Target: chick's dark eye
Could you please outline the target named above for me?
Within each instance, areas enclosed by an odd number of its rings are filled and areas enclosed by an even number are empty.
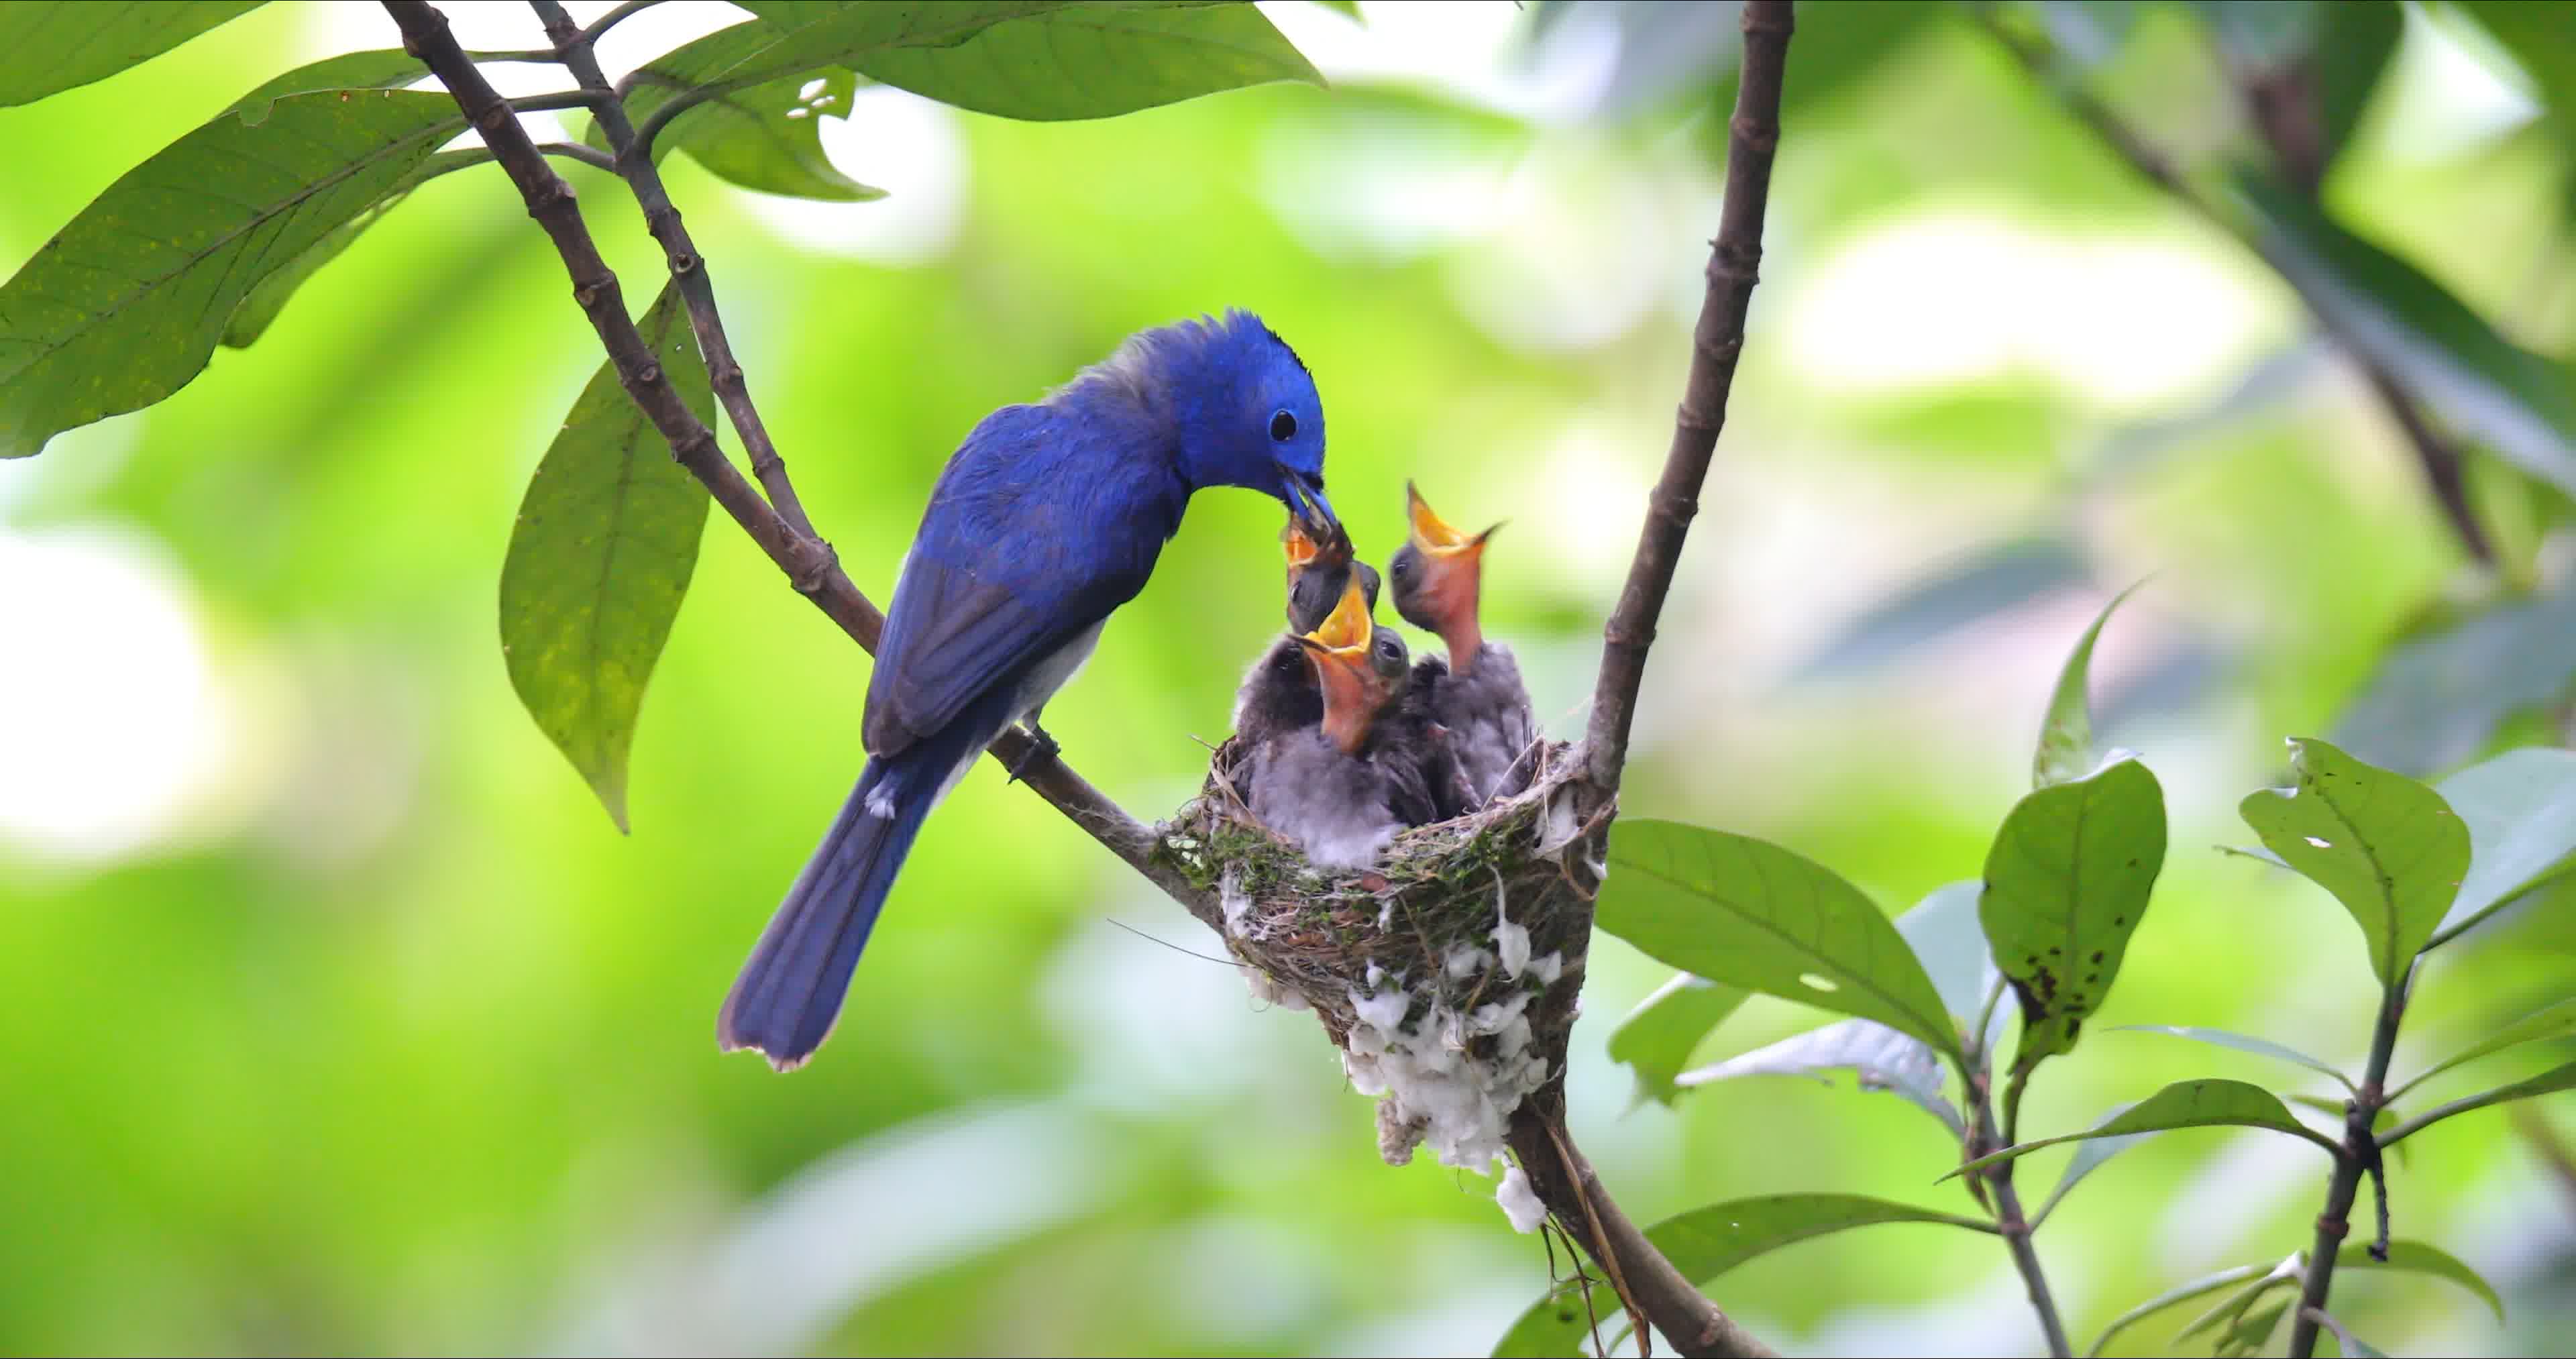
[[[1283,409],[1276,412],[1271,419],[1269,430],[1273,440],[1277,442],[1286,442],[1295,436],[1297,429],[1296,419],[1290,411]]]

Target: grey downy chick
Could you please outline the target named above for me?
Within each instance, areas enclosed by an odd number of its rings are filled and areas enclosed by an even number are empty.
[[[1366,609],[1373,613],[1381,585],[1377,570],[1355,558],[1351,539],[1338,526],[1320,543],[1292,515],[1281,535],[1286,560],[1287,631],[1251,667],[1238,691],[1232,724],[1239,740],[1251,744],[1321,722],[1325,710],[1316,670],[1298,636],[1320,628],[1332,614],[1355,575],[1362,585]]]
[[[1507,646],[1483,639],[1479,617],[1481,561],[1488,540],[1499,525],[1472,536],[1461,533],[1437,517],[1408,482],[1408,541],[1389,562],[1395,607],[1407,622],[1441,636],[1448,657],[1426,657],[1415,665],[1408,702],[1449,732],[1449,747],[1468,787],[1472,807],[1526,790],[1535,773],[1540,735],[1516,659]]]
[[[1427,782],[1422,753],[1403,740],[1408,728],[1393,716],[1410,681],[1409,654],[1399,634],[1371,622],[1360,582],[1354,577],[1333,613],[1316,629],[1295,639],[1314,665],[1324,710],[1319,723],[1273,734],[1254,747],[1239,772],[1249,810],[1262,824],[1293,841],[1319,866],[1348,870],[1369,867],[1399,831],[1440,818],[1440,809]]]

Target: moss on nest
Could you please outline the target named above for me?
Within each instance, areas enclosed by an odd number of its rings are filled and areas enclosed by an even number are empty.
[[[1380,1112],[1382,1154],[1400,1165],[1426,1137],[1447,1162],[1485,1170],[1484,1158],[1499,1148],[1499,1124],[1530,1090],[1561,1073],[1590,931],[1600,827],[1577,822],[1574,789],[1581,767],[1565,743],[1550,743],[1530,789],[1454,819],[1404,831],[1367,871],[1325,870],[1253,818],[1235,782],[1245,752],[1232,740],[1217,750],[1203,791],[1161,827],[1155,858],[1222,902],[1227,946],[1246,968],[1256,991],[1293,1008],[1313,1008],[1363,1092],[1391,1091]]]

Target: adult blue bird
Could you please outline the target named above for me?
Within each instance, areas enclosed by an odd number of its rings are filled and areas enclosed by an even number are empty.
[[[852,793],[754,948],[719,1015],[720,1047],[758,1049],[781,1071],[801,1065],[830,1034],[864,945],[924,819],[995,738],[1025,717],[1042,760],[1058,749],[1039,723],[1042,706],[1089,655],[1109,614],[1140,592],[1196,490],[1226,485],[1270,493],[1306,520],[1317,537],[1341,532],[1324,492],[1325,420],[1312,378],[1293,350],[1250,312],[1236,311],[1141,332],[1042,401],[998,409],[967,435],[939,477],[893,594],[866,697],[862,739],[869,757]]]

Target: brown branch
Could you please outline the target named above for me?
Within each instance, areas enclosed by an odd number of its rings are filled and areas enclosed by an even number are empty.
[[[1730,124],[1727,178],[1719,232],[1706,271],[1707,289],[1694,332],[1691,364],[1662,474],[1651,493],[1631,569],[1604,631],[1605,642],[1585,741],[1587,778],[1603,799],[1614,793],[1621,777],[1647,658],[1724,419],[1762,253],[1761,236],[1779,124],[1779,110],[1787,45],[1794,25],[1789,0],[1748,0],[1741,11],[1742,63],[1735,111]]]
[[[675,457],[805,595],[864,649],[874,654],[884,619],[824,549],[782,517],[722,454],[714,434],[688,410],[631,321],[618,282],[587,231],[570,187],[554,172],[506,104],[456,43],[444,15],[424,0],[384,0],[384,7],[404,34],[406,50],[423,61],[441,80],[522,194],[529,211],[553,241],[574,286],[573,291],[628,393],[674,451]],[[1155,834],[1059,760],[1035,761],[1023,780],[1079,827],[1170,895],[1204,923],[1221,928],[1222,911],[1212,896],[1194,889],[1175,871],[1154,862]],[[1013,728],[992,744],[991,752],[1008,766],[1024,760],[1033,747],[1025,734]]]
[[[2328,1303],[2341,1244],[2350,1231],[2349,1217],[2364,1174],[2378,1171],[2382,1144],[2375,1131],[2378,1114],[2386,1103],[2385,1085],[2413,971],[2385,988],[2362,1083],[2346,1107],[2344,1138],[2331,1172],[2326,1200],[2318,1217],[2302,1283],[2302,1293],[2286,1353],[2296,1359],[2309,1359],[2317,1343],[2320,1327],[2310,1314],[2322,1314]],[[2372,1253],[2384,1259],[2384,1200],[2382,1240]]]
[[[2468,500],[2459,451],[2433,429],[2402,380],[2364,351],[2348,327],[2308,295],[2268,242],[2258,239],[2246,243],[2277,270],[2308,307],[2313,319],[2361,370],[2371,390],[2412,448],[2435,502],[2471,557],[2492,566],[2496,551]],[[2060,65],[2046,39],[2018,32],[1988,4],[1973,9],[1990,35],[2135,172],[2231,235],[2240,235],[2219,207],[2181,175],[2172,163]],[[2279,159],[2286,183],[2313,201],[2325,171],[2314,103],[2314,84],[2295,67],[2276,73],[2234,73],[2250,115]]]

